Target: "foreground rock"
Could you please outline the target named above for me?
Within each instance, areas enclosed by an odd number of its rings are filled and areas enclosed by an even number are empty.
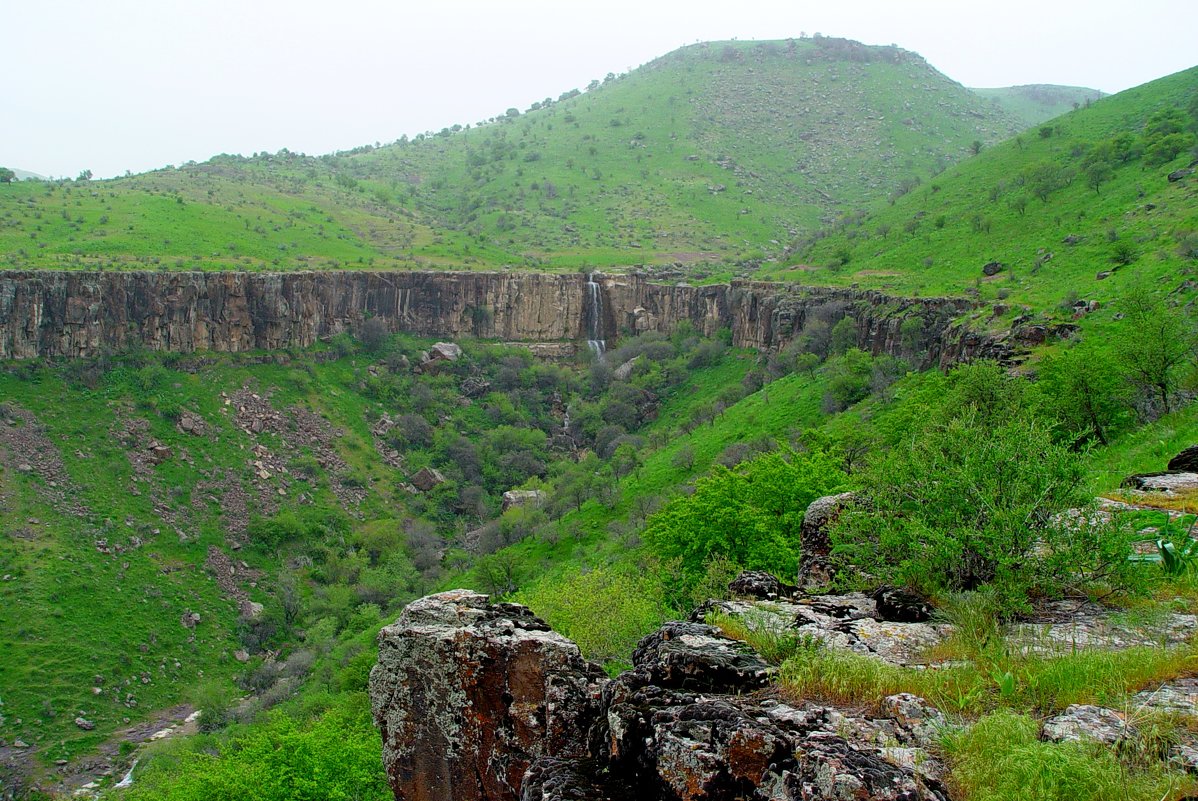
[[[1181,471],[1167,471],[1163,472],[1133,475],[1123,480],[1122,485],[1125,488],[1151,492],[1158,492],[1170,494],[1198,489],[1198,473]]]
[[[489,604],[485,596],[465,590],[425,597],[406,608],[398,622],[380,632],[380,657],[369,682],[372,710],[383,737],[385,768],[397,799],[475,801],[827,801],[874,799],[881,801],[945,801],[939,765],[926,748],[945,721],[936,710],[912,695],[887,698],[876,718],[809,703],[787,703],[768,688],[774,670],[747,646],[702,623],[671,622],[642,640],[633,656],[633,669],[610,681],[580,657],[578,649],[518,604]]]
[[[600,669],[584,660],[575,644],[553,632],[526,608],[512,604],[489,604],[486,595],[460,590],[426,597],[409,605],[396,623],[381,630],[379,637],[379,661],[370,674],[370,700],[375,721],[382,733],[384,766],[396,798],[406,801],[516,801],[525,772],[538,756],[580,759],[587,755],[586,735],[590,724],[597,716],[601,685],[606,681]]]

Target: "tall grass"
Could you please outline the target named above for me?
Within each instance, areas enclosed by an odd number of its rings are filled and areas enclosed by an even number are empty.
[[[955,797],[972,801],[1160,801],[1179,798],[1194,790],[1194,780],[1184,774],[1168,770],[1159,764],[1141,769],[1132,769],[1118,759],[1114,752],[1101,746],[1083,743],[1047,743],[1038,741],[1038,723],[1030,717],[1004,710],[981,718],[975,725],[944,737],[944,748],[951,767],[949,782]]]

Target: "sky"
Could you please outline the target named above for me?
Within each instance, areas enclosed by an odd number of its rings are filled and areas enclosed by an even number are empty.
[[[86,168],[101,178],[230,153],[287,150],[319,154],[481,120],[584,85],[611,72],[620,73],[695,41],[777,39],[819,33],[914,50],[952,79],[972,88],[1044,83],[1086,86],[1113,93],[1198,64],[1198,48],[1182,29],[1193,16],[1192,0],[1010,0],[1001,4],[955,0],[610,0],[337,0],[4,0],[0,5],[0,165],[56,177],[73,177]]]

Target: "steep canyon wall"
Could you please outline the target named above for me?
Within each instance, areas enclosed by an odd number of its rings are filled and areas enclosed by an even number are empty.
[[[587,278],[580,274],[449,272],[296,272],[292,273],[0,271],[0,360],[45,357],[88,357],[135,346],[173,352],[266,350],[305,346],[354,327],[371,316],[383,319],[391,329],[442,338],[469,336],[523,342],[565,342],[586,340]],[[796,337],[815,315],[826,321],[849,315],[856,324],[859,346],[874,352],[908,356],[918,351],[927,364],[946,364],[980,355],[993,355],[994,342],[972,334],[952,321],[973,307],[965,300],[896,298],[875,292],[742,281],[724,285],[658,284],[636,275],[597,276],[602,292],[602,334],[611,341],[626,333],[667,332],[684,320],[708,335],[729,326],[734,344],[764,351],[781,348]],[[902,324],[917,318],[917,327]]]

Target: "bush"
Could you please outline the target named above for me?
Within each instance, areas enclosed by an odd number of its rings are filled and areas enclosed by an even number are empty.
[[[193,693],[192,703],[200,710],[200,716],[198,724],[200,731],[207,733],[219,730],[229,723],[232,719],[234,698],[232,692],[224,683],[210,680],[196,687]]]
[[[1060,514],[1090,501],[1084,490],[1085,469],[1079,454],[1054,441],[1052,428],[1033,414],[1031,395],[1020,379],[1007,378],[995,365],[983,365],[959,369],[941,406],[924,410],[924,422],[903,442],[871,463],[862,475],[863,492],[832,529],[833,548],[845,567],[853,567],[854,582],[894,583],[930,595],[994,585],[1010,610],[1025,604],[1028,594],[1058,596],[1101,581],[1131,590],[1140,575],[1128,561],[1130,538],[1114,528],[1071,521]]]
[[[627,660],[639,640],[674,614],[664,601],[663,583],[654,577],[627,568],[601,567],[585,572],[576,569],[563,576],[543,581],[516,596],[517,601],[528,606],[555,630],[575,641],[587,658],[603,661]]]
[[[677,499],[649,518],[643,536],[653,553],[665,561],[679,559],[684,583],[694,585],[704,573],[708,562],[715,557],[725,557],[749,569],[766,570],[782,576],[793,575],[797,567],[799,526],[806,508],[813,499],[840,489],[845,477],[833,458],[821,451],[802,453],[784,450],[759,456],[733,469],[716,466],[709,475],[697,480],[694,493]]]

